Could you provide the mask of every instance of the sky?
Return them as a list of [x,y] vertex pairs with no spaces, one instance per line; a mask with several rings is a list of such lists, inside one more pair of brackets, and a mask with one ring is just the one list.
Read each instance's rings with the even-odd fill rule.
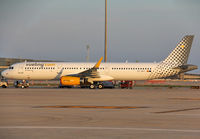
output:
[[[90,61],[94,62],[104,55],[104,12],[105,0],[0,0],[0,57],[15,58],[24,58],[69,61],[80,62],[85,62],[87,53],[86,46],[90,44]],[[133,62],[137,61],[142,62],[159,62],[165,59],[176,46],[177,43],[186,35],[195,35],[188,63],[200,66],[199,54],[200,52],[200,0],[113,0],[108,0],[108,62]],[[196,70],[195,73],[200,73],[200,70]]]

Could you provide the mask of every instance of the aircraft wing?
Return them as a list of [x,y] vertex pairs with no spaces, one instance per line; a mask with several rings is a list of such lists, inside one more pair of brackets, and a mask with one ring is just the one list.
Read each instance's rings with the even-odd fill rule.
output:
[[97,62],[93,68],[86,70],[82,72],[76,74],[66,75],[67,76],[79,77],[84,78],[86,77],[91,78],[100,78],[99,72],[97,70],[99,67],[103,58],[104,57],[101,57],[98,62]]

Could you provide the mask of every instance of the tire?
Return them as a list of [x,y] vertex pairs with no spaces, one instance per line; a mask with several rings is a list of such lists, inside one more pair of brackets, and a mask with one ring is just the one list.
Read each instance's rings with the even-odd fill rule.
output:
[[99,89],[103,89],[104,88],[103,84],[98,84],[98,87]]
[[7,88],[7,86],[3,85],[2,84],[2,88]]
[[95,89],[95,85],[93,84],[92,83],[89,87],[91,88],[89,89]]

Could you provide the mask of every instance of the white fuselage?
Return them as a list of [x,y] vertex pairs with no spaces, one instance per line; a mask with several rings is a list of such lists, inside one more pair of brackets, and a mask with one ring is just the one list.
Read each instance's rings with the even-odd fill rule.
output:
[[[81,63],[59,62],[23,62],[25,63],[20,63],[12,65],[10,68],[2,72],[2,75],[7,78],[11,79],[15,79],[36,80],[50,80],[59,79],[63,76],[67,76],[75,74],[82,72],[91,68],[96,64],[94,63]],[[98,69],[97,72],[98,70],[100,77],[98,78],[93,79],[97,81],[114,80],[145,80],[150,79],[149,77],[158,64],[159,63],[102,63]]]

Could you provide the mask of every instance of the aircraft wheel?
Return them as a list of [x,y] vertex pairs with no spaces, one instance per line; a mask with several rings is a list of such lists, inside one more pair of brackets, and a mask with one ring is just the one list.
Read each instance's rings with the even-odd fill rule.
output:
[[95,85],[93,84],[91,84],[90,87],[90,89],[95,89]]
[[101,89],[103,89],[103,85],[102,84],[98,84],[98,88]]
[[3,85],[2,88],[7,88],[7,86]]

